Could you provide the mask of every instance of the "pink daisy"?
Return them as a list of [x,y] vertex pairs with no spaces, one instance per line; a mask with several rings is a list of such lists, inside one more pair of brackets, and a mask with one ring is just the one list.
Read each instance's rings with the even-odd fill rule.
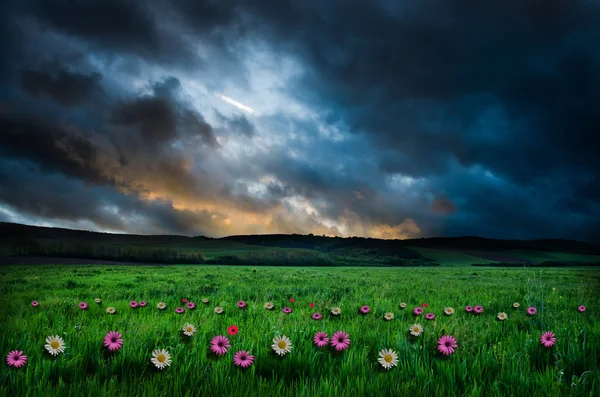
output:
[[130,301],[129,304],[130,307],[133,308],[137,308],[138,306],[138,302],[136,301]]
[[349,346],[351,341],[348,334],[342,331],[338,331],[332,336],[331,341],[331,345],[336,349],[334,350],[341,351],[346,350]]
[[147,302],[145,301],[140,301],[139,304],[140,307],[145,307],[147,304]]
[[240,301],[237,302],[237,306],[241,309],[245,308],[247,305],[245,301],[240,300]]
[[323,318],[322,314],[317,312],[317,313],[312,314],[312,319],[317,320],[319,320]]
[[416,307],[413,309],[413,313],[418,316],[419,314],[420,316],[423,312],[423,309],[420,307]]
[[9,353],[6,360],[8,365],[10,366],[14,366],[15,368],[19,368],[26,365],[28,356],[23,355],[23,351],[19,351],[15,350]]
[[82,310],[86,310],[88,308],[88,304],[86,302],[83,302],[79,303],[78,307]]
[[31,304],[33,307],[37,307],[39,306],[39,302],[37,301],[32,301]]
[[582,305],[578,307],[578,311],[583,313],[584,312],[586,311],[586,307]]
[[484,312],[484,308],[480,305],[478,305],[473,308],[474,313],[479,314],[483,313]]
[[107,347],[109,351],[113,351],[118,350],[123,346],[123,342],[122,335],[117,331],[110,331],[104,338],[103,343],[105,347]]
[[424,308],[428,307],[428,303],[422,303],[421,307],[422,306]]
[[227,350],[230,346],[229,339],[226,337],[222,335],[218,335],[218,336],[213,337],[210,342],[211,346],[210,349],[217,355],[223,355],[227,353]]
[[360,311],[362,314],[366,314],[370,312],[370,307],[368,305],[364,305],[360,308]]
[[313,341],[317,346],[317,347],[321,348],[327,346],[329,342],[329,339],[327,334],[323,332],[318,332],[314,337]]
[[469,305],[468,304],[465,308],[466,313],[467,312],[471,312],[473,311],[473,307]]
[[195,303],[192,302],[188,302],[186,305],[186,307],[190,310],[192,310],[196,308],[196,307]]
[[283,313],[284,313],[288,314],[292,312],[292,309],[288,307],[285,307],[282,309]]
[[543,346],[548,348],[553,346],[555,344],[556,340],[555,334],[551,332],[546,332],[544,333],[543,333],[540,339],[540,342]]
[[456,339],[453,337],[448,335],[444,335],[438,340],[438,344],[437,349],[439,351],[444,355],[449,355],[454,353],[454,349],[458,347],[457,346]]
[[175,313],[181,314],[184,313],[185,310],[181,307],[179,307],[175,309]]
[[234,356],[233,361],[236,366],[241,366],[242,368],[246,368],[252,365],[255,357],[251,355],[250,356],[250,351],[238,351]]
[[425,318],[428,320],[432,320],[436,318],[435,314],[430,312],[425,315]]
[[536,314],[537,313],[537,309],[534,307],[529,307],[527,310],[527,314],[530,316],[532,316]]

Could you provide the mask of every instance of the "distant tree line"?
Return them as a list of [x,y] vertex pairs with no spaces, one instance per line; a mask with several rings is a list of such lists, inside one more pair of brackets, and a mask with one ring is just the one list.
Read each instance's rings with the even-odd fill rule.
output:
[[587,263],[581,262],[575,262],[543,261],[545,262],[533,263],[529,262],[523,263],[508,262],[494,263],[485,263],[473,264],[470,266],[487,267],[577,267],[596,266],[600,266],[600,261],[596,262]]
[[378,257],[343,255],[333,255],[312,251],[276,249],[221,256],[206,260],[205,264],[238,265],[265,266],[391,266],[440,266],[436,262],[422,258],[417,258],[411,259],[391,257]]
[[11,255],[16,256],[33,256],[56,257],[89,259],[149,263],[182,264],[200,264],[205,262],[205,256],[199,251],[166,248],[142,247],[128,246],[112,246],[81,244],[76,243],[68,245],[60,243],[40,244],[34,240],[22,240],[12,244],[10,248]]

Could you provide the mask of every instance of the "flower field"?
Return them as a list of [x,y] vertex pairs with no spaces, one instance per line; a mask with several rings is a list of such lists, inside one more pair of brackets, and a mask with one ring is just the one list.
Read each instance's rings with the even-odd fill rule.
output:
[[269,395],[284,396],[371,396],[399,395],[422,396],[448,395],[485,396],[515,395],[524,396],[600,396],[599,269],[554,269],[550,270],[443,268],[309,268],[186,266],[14,266],[0,268],[0,315],[2,319],[0,382],[0,396],[40,395],[223,396]]

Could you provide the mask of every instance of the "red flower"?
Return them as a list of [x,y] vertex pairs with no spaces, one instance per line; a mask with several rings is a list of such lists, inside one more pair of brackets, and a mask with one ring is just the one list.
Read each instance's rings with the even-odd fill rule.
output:
[[295,301],[295,299],[294,298],[290,298],[289,302],[292,303],[296,302]]
[[237,326],[233,325],[232,325],[228,327],[227,331],[229,335],[236,335],[238,333],[239,329]]
[[182,298],[184,299],[181,299],[182,304],[183,303],[187,303],[187,299],[186,298]]
[[312,308],[316,305],[315,304],[311,302],[309,305],[310,308]]
[[426,303],[424,303],[420,306],[424,307],[428,307],[428,304]]

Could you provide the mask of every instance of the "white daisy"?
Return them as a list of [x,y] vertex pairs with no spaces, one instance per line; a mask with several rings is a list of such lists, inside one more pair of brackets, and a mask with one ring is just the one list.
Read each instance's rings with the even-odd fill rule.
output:
[[341,309],[338,307],[334,307],[331,309],[331,313],[336,316],[341,314]]
[[112,307],[108,307],[106,310],[107,313],[112,314],[116,313],[116,308]]
[[405,308],[407,304],[404,302],[403,302],[399,304],[399,308],[402,309],[404,309]]
[[519,308],[520,304],[518,302],[514,302],[513,305],[514,308]]
[[419,336],[423,331],[423,327],[419,324],[418,324],[414,323],[416,324],[411,325],[410,329],[410,333],[415,336]]
[[103,301],[99,298],[95,298],[94,301],[98,304],[99,304]]
[[207,298],[203,298],[202,301],[204,304],[208,304],[209,303],[209,299]]
[[283,336],[278,336],[273,339],[272,349],[279,355],[282,356],[290,352],[292,348],[292,344],[290,339],[288,337],[281,335]]
[[394,314],[391,312],[386,312],[384,315],[384,319],[389,321],[394,319]]
[[499,314],[498,312],[497,318],[501,321],[503,321],[507,319],[508,317],[506,313],[504,312],[500,312]]
[[170,366],[171,362],[171,357],[169,353],[169,352],[164,349],[157,349],[152,352],[152,357],[151,361],[157,368],[161,370],[167,366]]
[[64,352],[65,347],[65,343],[63,339],[61,337],[57,336],[50,336],[45,339],[45,340],[47,344],[44,345],[45,349],[52,355],[56,356],[61,353]]
[[224,309],[221,307],[216,307],[215,306],[214,311],[216,314],[220,314],[223,313]]
[[444,309],[444,313],[449,316],[454,314],[455,310],[451,307],[447,307]]
[[160,302],[157,304],[157,308],[160,310],[164,310],[167,306],[164,302]]
[[396,352],[395,352],[391,349],[384,349],[379,352],[379,357],[378,361],[384,368],[389,370],[392,367],[397,365],[398,361],[398,356]]
[[182,330],[183,330],[184,335],[188,336],[192,336],[195,334],[196,330],[195,326],[193,324],[189,324],[189,323],[184,325]]
[[264,308],[268,310],[269,310],[273,309],[274,305],[272,302],[267,302],[264,304]]

